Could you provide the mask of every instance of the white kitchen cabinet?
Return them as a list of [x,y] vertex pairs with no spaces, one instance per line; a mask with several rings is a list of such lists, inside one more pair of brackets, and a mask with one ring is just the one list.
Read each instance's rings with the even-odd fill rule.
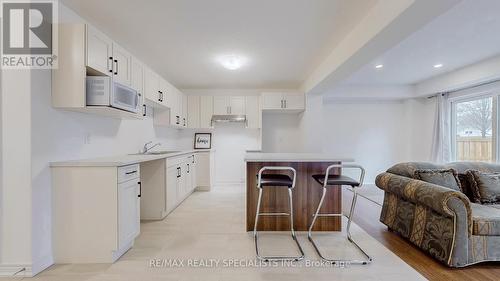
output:
[[259,96],[247,96],[245,101],[246,109],[245,109],[247,121],[247,128],[256,129],[262,128],[261,127],[261,116],[262,114],[260,104],[260,100]]
[[146,69],[145,74],[144,82],[145,92],[145,96],[152,106],[157,107],[162,105],[162,93],[160,90],[160,78],[155,72],[150,69]]
[[212,124],[211,120],[214,113],[214,97],[210,96],[201,96],[200,99],[200,127],[198,128],[209,129],[207,128],[212,128]]
[[175,101],[176,100],[172,99],[172,95],[176,90],[169,82],[164,79],[160,77],[159,80],[159,90],[162,94],[161,104],[165,106],[166,107],[171,108],[175,106]]
[[52,167],[53,234],[53,244],[54,262],[59,263],[112,263],[133,246],[134,240],[139,233],[140,213],[140,197],[141,193],[140,180],[140,168],[138,164],[121,167],[80,167],[76,166],[60,167]]
[[245,115],[245,102],[246,100],[244,96],[233,96],[229,98],[229,113],[233,115]]
[[263,93],[261,97],[262,97],[262,109],[265,110],[278,110],[282,109],[283,105],[283,94],[281,93]]
[[268,93],[262,93],[262,110],[270,112],[288,112],[293,113],[300,112],[304,111],[305,107],[305,96],[301,93],[281,93],[272,92]]
[[91,74],[98,75],[96,74],[102,75],[113,76],[114,81],[129,86],[131,85],[131,74],[130,70],[131,66],[131,55],[124,49],[96,29],[89,25],[86,25],[86,66],[97,72]]
[[182,110],[182,97],[178,91],[172,91],[171,95],[170,120],[170,125],[174,127],[178,127],[182,126],[182,116],[181,118]]
[[287,110],[292,110],[303,111],[305,108],[305,97],[303,94],[297,93],[292,93],[288,94],[284,94],[283,96],[284,104],[284,109]]
[[245,115],[245,96],[214,96],[213,107],[214,107],[213,112],[214,115]]
[[201,127],[200,118],[201,111],[200,104],[200,100],[201,100],[200,96],[196,96],[190,95],[188,96],[187,97],[187,124],[189,128],[199,128]]
[[167,214],[171,212],[177,206],[178,190],[179,180],[180,174],[180,167],[177,165],[172,165],[168,167],[167,166],[167,171],[166,176],[167,174],[166,187],[166,212]]
[[224,96],[214,96],[213,99],[213,115],[224,115],[229,114],[229,106],[228,97]]
[[138,114],[145,116],[146,114],[145,100],[144,87],[144,81],[145,77],[144,72],[144,67],[140,61],[133,57],[132,56],[131,69],[131,87],[138,92],[139,98],[139,104],[143,106],[143,107]]
[[181,92],[182,100],[182,124],[184,128],[187,128],[188,126],[188,96]]
[[196,188],[197,182],[197,166],[195,154],[193,154],[189,156],[187,162],[190,163],[190,180],[189,193],[193,192]]
[[124,85],[131,86],[131,60],[132,56],[123,48],[117,44],[113,42],[113,64],[112,68],[113,72],[113,80]]
[[86,25],[86,66],[98,72],[103,75],[112,76],[112,61],[113,63],[112,52],[113,44],[112,40],[102,33],[96,29],[89,25]]
[[119,248],[125,247],[139,235],[140,229],[140,188],[139,177],[120,184],[118,186],[118,220],[119,218],[118,227],[118,240]]

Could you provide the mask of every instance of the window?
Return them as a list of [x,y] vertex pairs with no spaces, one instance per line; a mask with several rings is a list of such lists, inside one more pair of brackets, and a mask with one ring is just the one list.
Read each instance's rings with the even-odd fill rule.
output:
[[498,117],[497,112],[497,96],[484,96],[466,99],[458,99],[452,102],[452,145],[454,161],[471,161],[494,162],[497,160],[496,147],[497,142],[496,127]]

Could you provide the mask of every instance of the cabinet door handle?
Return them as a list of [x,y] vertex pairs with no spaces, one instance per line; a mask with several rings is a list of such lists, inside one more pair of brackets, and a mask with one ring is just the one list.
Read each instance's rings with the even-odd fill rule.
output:
[[[109,57],[109,59],[107,65],[110,73],[113,73],[113,57]],[[109,62],[111,61],[111,68]]]
[[190,164],[187,164],[187,173],[190,173]]
[[286,110],[287,106],[287,100],[284,100],[284,107]]
[[195,161],[195,156],[193,154],[192,158],[192,162],[194,165]]
[[129,175],[137,173],[137,170],[133,171],[127,172],[124,174]]
[[147,114],[147,110],[146,112],[147,108],[145,104],[143,104],[143,116],[145,117]]
[[280,108],[283,108],[283,100],[279,101],[281,102]]
[[139,193],[138,197],[141,198],[142,194],[142,183],[140,182],[138,182],[139,186]]
[[114,62],[116,66],[116,68],[114,74],[117,75],[118,75],[118,60],[115,59]]
[[183,118],[183,126],[186,126],[186,118]]
[[182,171],[181,173],[181,167],[179,167],[177,168],[178,172],[177,178],[180,178],[181,176]]

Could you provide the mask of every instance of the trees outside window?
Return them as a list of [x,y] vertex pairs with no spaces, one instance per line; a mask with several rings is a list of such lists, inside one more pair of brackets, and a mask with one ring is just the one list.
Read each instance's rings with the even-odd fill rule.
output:
[[495,109],[496,101],[496,97],[484,97],[471,100],[458,101],[453,103],[454,121],[454,146],[455,160],[460,161],[477,161],[492,162],[496,160],[494,147],[496,140],[494,131],[493,121],[497,118]]

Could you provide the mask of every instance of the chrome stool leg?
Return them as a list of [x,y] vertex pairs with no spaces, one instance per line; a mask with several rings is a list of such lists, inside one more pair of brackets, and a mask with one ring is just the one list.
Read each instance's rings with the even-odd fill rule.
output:
[[[301,246],[296,237],[293,224],[293,211],[292,190],[295,186],[296,172],[294,168],[288,167],[264,167],[259,171],[258,178],[258,185],[259,191],[254,227],[254,232],[253,230],[255,244],[256,254],[257,258],[266,262],[271,261],[298,261],[303,259],[305,255]],[[258,238],[258,233],[257,229],[259,216],[289,216],[290,218],[291,233],[292,237],[296,244],[300,252],[300,256],[263,256],[259,253]],[[262,172],[266,170],[291,170],[294,176],[292,185],[291,187],[287,187],[289,200],[290,213],[261,213],[260,210],[262,195],[263,190],[262,189],[261,182]]]
[[[342,213],[338,214],[321,214],[320,210],[323,204],[327,189],[328,183],[329,173],[330,169],[335,168],[347,167],[352,168],[359,168],[361,171],[360,181],[359,186],[362,186],[362,183],[364,175],[364,169],[357,165],[330,165],[327,169],[322,189],[323,189],[321,198],[311,224],[308,230],[308,238],[311,243],[321,259],[335,264],[343,266],[351,264],[366,265],[372,262],[372,258],[353,240],[351,235],[350,228],[355,209],[358,194],[357,193],[357,188],[354,186],[352,186],[353,192],[353,198],[351,204],[350,211],[348,216],[343,215]],[[340,259],[328,258],[323,255],[319,249],[312,236],[312,230],[316,221],[318,217],[341,217],[345,216],[348,220],[346,229],[347,239],[350,242],[364,255],[366,259],[364,260],[352,259],[354,260]]]

